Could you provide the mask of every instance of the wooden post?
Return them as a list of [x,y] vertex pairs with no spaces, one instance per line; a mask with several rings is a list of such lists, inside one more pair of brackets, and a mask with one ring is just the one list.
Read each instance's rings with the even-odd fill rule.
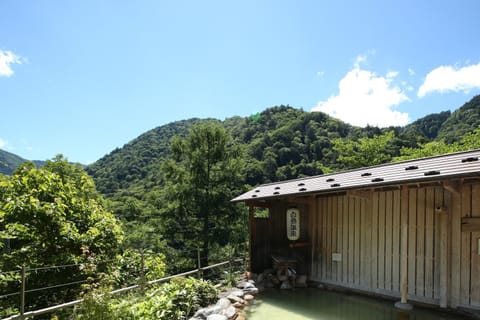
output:
[[21,275],[21,283],[20,302],[20,319],[24,319],[25,307],[25,297],[26,277],[26,269],[24,265],[22,266]]
[[401,301],[395,303],[395,307],[403,311],[408,311],[414,307],[407,302],[408,286],[408,225],[410,221],[408,221],[409,201],[409,191],[407,185],[402,185],[401,202],[402,227],[401,244]]
[[249,269],[248,271],[252,272],[252,266],[254,266],[253,249],[253,241],[254,237],[253,233],[254,225],[254,208],[253,206],[249,206],[249,257],[250,255],[249,264]]
[[316,239],[317,233],[316,235],[317,227],[317,218],[316,199],[314,195],[310,199],[309,209],[310,213],[311,225],[312,228],[311,233],[311,259],[310,278],[317,278],[316,272],[314,275],[315,265],[315,259],[317,247],[316,246]]
[[198,278],[201,279],[202,277],[201,260],[200,249],[201,248],[197,247],[197,270]]
[[401,252],[402,250],[401,257],[401,302],[405,304],[407,302],[408,282],[407,284],[408,276],[408,224],[405,222],[402,226],[402,238],[401,243],[402,241]]
[[439,256],[440,262],[440,308],[447,308],[447,295],[449,291],[448,284],[448,246],[447,248],[448,240],[448,220],[447,222],[448,214],[448,209],[443,208],[435,209],[439,215],[440,221],[440,258]]

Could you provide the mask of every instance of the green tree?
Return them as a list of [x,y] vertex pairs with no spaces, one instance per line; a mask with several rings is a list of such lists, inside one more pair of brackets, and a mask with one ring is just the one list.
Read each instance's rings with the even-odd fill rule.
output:
[[172,157],[166,161],[163,166],[166,182],[164,190],[165,201],[169,204],[164,213],[165,229],[176,246],[186,249],[195,249],[198,245],[201,249],[202,265],[208,265],[211,248],[220,247],[230,242],[243,241],[246,234],[245,226],[240,223],[243,215],[242,209],[230,202],[242,184],[242,173],[243,163],[239,147],[233,143],[231,137],[220,124],[212,122],[192,126],[187,137],[173,139],[171,149]]
[[[105,210],[101,196],[96,191],[93,181],[79,165],[72,165],[60,156],[49,162],[43,168],[38,170],[31,162],[21,165],[11,177],[0,176],[0,244],[3,248],[0,258],[0,270],[15,270],[23,265],[31,267],[82,263],[92,258],[99,259],[112,258],[116,253],[123,236],[119,223],[111,213]],[[82,271],[64,268],[50,272],[44,271],[28,275],[29,286],[37,288],[65,282],[72,281],[72,276],[82,278]],[[31,306],[39,307],[56,301],[61,295],[58,290],[55,295],[42,292],[37,296],[30,295],[28,301]],[[70,287],[67,294],[62,298],[72,298],[78,291]],[[84,269],[83,275],[88,275]]]
[[333,140],[333,149],[338,153],[338,157],[337,161],[343,164],[347,168],[357,168],[380,164],[384,163],[392,159],[392,156],[388,149],[395,136],[393,130],[380,135],[375,135],[371,138],[366,137],[360,138],[357,141],[337,138],[337,139]]

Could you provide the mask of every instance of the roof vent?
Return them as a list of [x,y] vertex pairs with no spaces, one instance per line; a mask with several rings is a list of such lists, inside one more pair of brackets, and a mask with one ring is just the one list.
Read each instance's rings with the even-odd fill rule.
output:
[[367,177],[372,175],[372,173],[368,172],[364,172],[366,173],[362,173],[361,176],[363,177]]
[[382,178],[375,178],[370,181],[372,182],[381,182],[385,180]]
[[325,181],[328,182],[332,182],[336,180],[333,178],[329,178]]
[[272,194],[276,195],[279,195],[281,193],[277,191]]
[[250,196],[253,198],[258,197],[256,196],[258,195],[254,194]]
[[254,191],[257,193],[260,192],[260,189],[258,189]]
[[277,190],[282,189],[278,186],[277,186],[273,189]]
[[412,165],[405,168],[405,170],[409,171],[410,170],[414,170],[418,169],[418,166],[414,165]]
[[439,175],[440,173],[440,171],[433,170],[431,171],[425,172],[424,175],[426,176]]
[[460,160],[463,162],[461,163],[470,162],[478,161],[478,157],[470,157]]
[[304,183],[299,183],[298,186],[304,186],[306,184]]
[[340,184],[339,183],[335,183],[330,186],[331,187],[340,187]]
[[305,188],[301,188],[298,190],[302,192],[308,190]]

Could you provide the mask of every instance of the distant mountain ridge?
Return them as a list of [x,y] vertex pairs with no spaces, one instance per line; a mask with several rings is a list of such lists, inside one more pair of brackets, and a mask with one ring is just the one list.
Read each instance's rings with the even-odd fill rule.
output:
[[288,106],[277,106],[269,108],[257,115],[250,117],[234,117],[223,120],[203,119],[191,119],[174,122],[149,130],[130,142],[106,155],[86,168],[88,173],[94,177],[99,191],[107,196],[120,192],[127,194],[132,192],[141,194],[142,190],[153,188],[162,183],[161,162],[169,153],[168,147],[170,139],[176,135],[185,136],[192,125],[205,121],[217,121],[230,131],[236,143],[243,145],[248,161],[246,172],[246,183],[255,184],[307,175],[322,174],[322,164],[334,170],[341,170],[336,160],[336,156],[332,150],[332,140],[338,138],[356,139],[383,133],[391,130],[395,131],[396,141],[391,150],[391,155],[398,155],[401,147],[413,147],[417,144],[444,138],[448,143],[460,140],[464,134],[478,128],[480,124],[480,96],[476,96],[454,112],[446,111],[425,116],[403,127],[378,128],[369,126],[364,128],[356,127],[321,112],[308,112]]
[[[7,151],[3,150],[0,149],[0,173],[3,174],[7,175],[11,175],[19,165],[30,160],[27,160],[17,155]],[[37,167],[45,165],[45,161],[35,160],[31,161],[34,162]]]
[[[364,136],[372,136],[393,129],[400,141],[397,147],[414,145],[419,142],[425,142],[442,139],[449,143],[460,140],[464,134],[478,128],[480,124],[480,96],[475,96],[454,112],[446,111],[425,116],[403,127],[378,128],[374,127],[355,127],[321,112],[308,112],[288,106],[278,106],[269,108],[257,115],[250,117],[233,117],[222,120],[197,118],[172,122],[147,131],[123,146],[114,150],[86,168],[87,172],[94,177],[99,191],[107,195],[141,185],[140,189],[157,186],[161,181],[161,162],[169,154],[169,142],[175,135],[183,136],[187,134],[190,127],[198,123],[208,121],[216,121],[229,130],[237,143],[242,144],[249,159],[246,182],[255,183],[321,173],[321,165],[327,165],[333,168],[337,168],[331,142],[335,138],[356,138]],[[6,151],[0,149],[0,174],[12,174],[17,166],[28,160]],[[38,165],[43,165],[44,161],[33,161]]]

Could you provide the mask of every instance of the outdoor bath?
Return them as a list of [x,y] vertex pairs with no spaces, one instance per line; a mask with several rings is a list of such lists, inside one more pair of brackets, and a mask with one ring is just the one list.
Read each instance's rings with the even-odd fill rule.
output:
[[338,319],[347,320],[351,319],[360,320],[364,319],[373,320],[386,320],[390,319],[399,320],[407,319],[436,320],[440,319],[449,320],[471,319],[461,315],[415,306],[413,310],[408,313],[400,313],[394,306],[392,301],[358,295],[342,293],[313,288],[302,288],[293,290],[269,289],[262,293],[256,296],[254,303],[245,310],[245,317],[249,320],[263,320],[267,319],[284,320],[333,320]]

